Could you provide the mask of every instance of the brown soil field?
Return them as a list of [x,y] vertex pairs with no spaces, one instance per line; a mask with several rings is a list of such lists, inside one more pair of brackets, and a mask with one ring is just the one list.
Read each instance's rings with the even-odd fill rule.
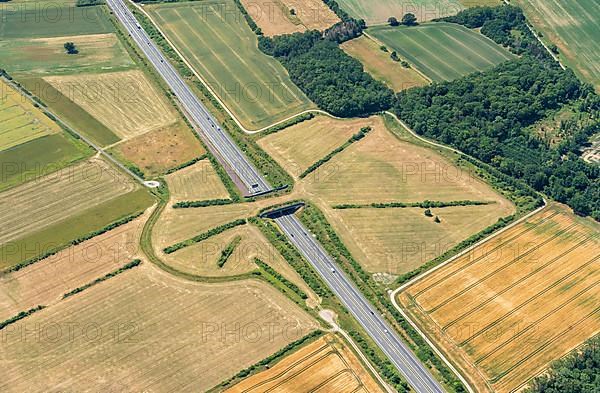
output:
[[116,154],[126,160],[131,162],[151,176],[162,174],[168,170],[202,155],[206,152],[202,145],[183,121],[179,121],[174,124],[140,135],[117,145],[112,149]]
[[90,288],[55,305],[32,315],[4,329],[0,356],[3,366],[3,377],[0,382],[2,392],[46,392],[50,386],[57,391],[86,391],[92,386],[99,391],[205,391],[317,328],[315,320],[268,284],[252,280],[218,284],[191,283],[168,275],[147,263]]
[[226,391],[230,393],[275,391],[280,392],[327,392],[350,393],[385,392],[362,365],[360,361],[348,346],[337,336],[330,334],[315,341],[286,357],[268,370],[249,377]]
[[133,221],[75,246],[69,248],[34,264],[15,272],[0,276],[0,321],[6,320],[22,311],[28,310],[40,305],[48,305],[56,303],[65,294],[113,271],[118,269],[138,256],[140,234],[149,212]]
[[307,177],[305,187],[308,194],[317,196],[330,204],[388,202],[400,201],[405,202],[418,202],[426,200],[445,201],[467,200],[488,201],[497,201],[500,210],[512,205],[509,201],[502,197],[472,173],[458,167],[432,150],[399,140],[384,125],[379,117],[376,126],[364,139],[352,145]]
[[151,84],[142,71],[134,70],[130,71],[95,74],[83,74],[63,76],[51,76],[43,78],[67,97],[85,110],[123,139],[128,139],[175,123],[177,119],[175,112],[157,89]]
[[197,162],[193,165],[170,174],[165,177],[168,185],[172,201],[188,201],[218,199],[225,199],[229,197],[229,193],[223,184],[219,176],[208,159]]
[[530,379],[544,370],[550,362],[560,357],[600,331],[600,226],[593,221],[575,216],[564,206],[553,204],[543,211],[411,284],[399,296],[402,305],[451,360],[459,366],[478,391],[510,392],[522,388]]
[[385,83],[388,87],[397,92],[414,87],[428,85],[429,81],[412,68],[405,68],[400,63],[395,61],[390,58],[390,52],[385,52],[380,49],[380,45],[368,37],[362,36],[344,43],[340,46],[346,53],[360,61],[364,66],[366,71],[375,78]]
[[33,231],[37,231],[82,211],[139,188],[132,180],[101,159],[94,158],[84,162],[34,180],[4,192],[0,193],[0,214],[3,218],[3,224],[0,228],[0,245],[22,237]]
[[380,121],[376,118],[349,120],[338,120],[323,116],[318,116],[310,120],[297,124],[278,132],[262,138],[258,141],[259,146],[269,153],[285,170],[297,179],[302,172],[336,148],[342,145],[354,134],[360,131],[362,127],[369,126],[373,127],[382,126]]
[[[339,18],[320,0],[260,0],[256,1],[252,0],[240,0],[245,8],[266,36],[274,36],[284,34],[289,34],[312,29],[323,30],[340,21]],[[294,10],[294,15],[290,14],[292,9]]]
[[440,217],[441,223],[435,223],[434,218],[425,216],[422,208],[398,208],[376,209],[370,208],[335,210],[331,211],[331,222],[353,254],[369,272],[386,273],[397,275],[411,271],[455,246],[461,241],[495,223],[500,216],[510,215],[514,210],[508,205],[490,204],[491,205],[432,208],[432,215]]

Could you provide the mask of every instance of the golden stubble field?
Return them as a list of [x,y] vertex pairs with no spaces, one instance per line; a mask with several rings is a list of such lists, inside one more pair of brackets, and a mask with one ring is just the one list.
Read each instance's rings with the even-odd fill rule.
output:
[[169,188],[171,198],[173,202],[184,201],[194,201],[216,199],[227,199],[229,194],[216,171],[209,160],[205,159],[198,162],[188,167],[177,171],[170,174],[165,177]]
[[15,272],[0,276],[0,321],[4,321],[22,311],[28,310],[40,305],[48,306],[60,300],[64,294],[118,269],[139,255],[139,237],[144,224],[149,215],[148,211],[140,217],[130,222],[75,246],[70,247],[56,254],[34,264]]
[[464,373],[480,391],[510,392],[520,388],[549,364],[600,331],[600,227],[593,221],[575,216],[565,206],[555,204],[410,285],[400,293],[399,299],[403,307],[428,335]]
[[145,263],[12,325],[2,330],[0,357],[3,367],[0,389],[4,392],[46,392],[49,386],[62,391],[83,391],[92,386],[101,391],[205,391],[317,328],[316,321],[275,289],[262,282],[250,280],[219,284],[192,283],[175,278]]
[[268,370],[252,376],[225,391],[229,393],[247,392],[248,393],[273,391],[282,392],[312,392],[316,391],[346,393],[375,393],[384,391],[362,365],[357,357],[347,345],[337,336],[330,334],[315,341],[286,357]]
[[138,70],[95,74],[82,74],[59,76],[50,76],[43,78],[65,96],[89,113],[123,139],[128,139],[175,123],[177,119],[175,111],[161,94],[148,80],[142,71]]
[[0,214],[3,218],[3,224],[0,228],[0,245],[25,236],[30,233],[40,230],[102,203],[139,188],[129,177],[119,171],[102,159],[93,158],[86,161],[34,180],[4,192],[0,193]]

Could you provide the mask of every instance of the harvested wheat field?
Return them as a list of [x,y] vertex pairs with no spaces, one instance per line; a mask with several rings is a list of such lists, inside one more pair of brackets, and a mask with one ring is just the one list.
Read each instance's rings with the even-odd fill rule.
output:
[[128,139],[147,132],[161,128],[174,123],[177,119],[175,112],[169,105],[166,100],[148,80],[141,70],[95,74],[83,74],[63,76],[49,76],[44,79],[72,101],[76,103],[123,139]]
[[439,217],[441,223],[436,223],[433,217],[427,217],[422,208],[370,208],[335,210],[331,212],[331,222],[357,260],[370,272],[385,273],[396,275],[406,273],[437,257],[457,245],[461,241],[495,223],[499,217],[511,215],[514,211],[509,204],[501,205],[494,203],[488,205],[435,208],[431,209],[432,214]]
[[320,30],[324,30],[334,24],[339,22],[339,18],[320,0],[305,0],[301,1],[295,0],[261,0],[257,1],[249,0],[242,0],[242,4],[266,36],[273,36],[315,29]]
[[349,120],[338,120],[323,116],[318,116],[314,118],[289,127],[283,130],[260,139],[258,142],[259,146],[272,156],[286,171],[296,178],[306,169],[336,148],[342,145],[354,134],[358,132],[365,126],[378,127],[384,126],[377,118]]
[[131,179],[101,159],[94,158],[84,162],[61,170],[11,189],[0,194],[0,214],[3,218],[3,224],[0,228],[0,245],[25,236],[30,233],[42,229],[97,205],[139,188]]
[[446,201],[469,200],[498,202],[499,209],[504,209],[507,205],[512,206],[510,202],[495,192],[492,188],[468,171],[459,168],[432,150],[399,140],[384,126],[379,117],[376,125],[370,133],[362,140],[353,144],[305,179],[307,192],[318,196],[328,203],[333,204],[355,203],[362,204],[377,202],[420,202],[425,200]]
[[20,270],[0,276],[0,321],[6,320],[22,311],[28,310],[40,305],[50,305],[60,300],[65,293],[80,287],[121,267],[138,256],[139,238],[141,231],[149,213],[142,216],[130,222],[75,246],[69,248]]
[[463,371],[478,391],[510,392],[519,389],[549,364],[600,331],[600,228],[596,222],[575,216],[564,206],[553,204],[548,208],[410,285],[400,293],[400,302],[413,318],[435,342]]
[[[0,349],[3,371],[0,388],[4,392],[46,392],[49,385],[61,391],[83,391],[92,386],[101,391],[204,391],[316,329],[317,322],[275,289],[265,283],[251,280],[219,284],[191,283],[169,276],[147,263],[99,284],[16,323],[3,331],[3,343]],[[34,337],[36,325],[43,333]],[[25,332],[27,339],[23,339],[19,332]]]
[[112,149],[117,155],[134,164],[147,174],[153,176],[162,174],[168,170],[191,160],[202,155],[206,152],[199,140],[192,133],[193,131],[181,120],[175,123],[147,133],[138,136],[119,144]]
[[219,176],[208,159],[197,162],[193,165],[170,174],[165,177],[168,185],[172,201],[186,201],[218,199],[225,199],[229,197],[229,193],[223,184]]
[[268,370],[252,376],[244,380],[226,391],[227,393],[248,392],[265,392],[269,391],[284,392],[327,392],[350,393],[385,392],[362,365],[358,358],[339,336],[329,334],[305,346],[277,363]]

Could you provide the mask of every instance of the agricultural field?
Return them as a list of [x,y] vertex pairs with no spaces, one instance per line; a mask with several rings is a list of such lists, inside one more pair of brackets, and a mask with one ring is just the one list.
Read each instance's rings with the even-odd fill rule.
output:
[[376,1],[370,0],[337,0],[341,7],[352,16],[358,19],[364,19],[369,26],[386,23],[389,17],[393,16],[400,20],[405,13],[413,13],[417,18],[421,22],[445,16],[454,15],[464,8],[461,1],[455,0],[380,0]]
[[361,61],[367,72],[377,79],[385,83],[388,87],[396,92],[414,87],[423,86],[429,83],[427,79],[412,68],[405,68],[398,62],[391,59],[389,51],[382,51],[379,44],[366,36],[362,36],[344,43],[340,46],[347,54]]
[[130,222],[80,244],[66,249],[54,255],[18,271],[2,275],[0,279],[0,321],[4,321],[22,311],[28,310],[40,305],[51,305],[59,301],[65,293],[80,287],[121,267],[138,256],[139,245],[139,237],[145,221],[150,213],[146,214]]
[[122,72],[95,74],[80,74],[64,76],[50,76],[43,78],[70,100],[74,102],[110,129],[122,139],[128,139],[175,123],[177,119],[176,113],[165,99],[150,82],[141,70],[133,70]]
[[362,365],[358,358],[346,344],[337,336],[330,334],[315,341],[286,357],[267,370],[246,379],[226,391],[226,393],[257,392],[274,391],[289,392],[293,391],[302,392],[324,391],[344,393],[385,392]]
[[521,389],[533,377],[539,374],[549,364],[600,331],[599,307],[600,303],[600,243],[598,223],[574,215],[563,205],[552,204],[544,210],[409,285],[398,295],[403,307],[455,364],[459,365],[478,391],[510,392]]
[[339,22],[339,18],[320,0],[305,0],[301,1],[293,0],[262,0],[258,1],[242,0],[242,4],[265,35],[270,36],[300,32],[313,29],[324,30],[336,23]]
[[162,174],[168,170],[189,161],[206,153],[206,152],[199,140],[193,134],[189,127],[181,120],[174,124],[152,131],[146,133],[123,142],[113,147],[110,151],[123,161],[129,161],[146,173],[151,176]]
[[[81,391],[93,386],[102,391],[140,390],[159,391],[205,391],[317,328],[316,321],[274,288],[262,282],[251,280],[219,284],[190,283],[168,275],[145,263],[12,325],[3,335],[0,357],[5,363],[0,388],[3,392],[46,391],[49,386],[64,390]],[[19,331],[34,332],[34,326],[64,329],[57,339],[21,339]],[[65,334],[71,326],[72,334]]]
[[215,199],[226,199],[230,196],[219,176],[208,159],[204,159],[186,168],[184,168],[168,175],[165,178],[169,187],[170,194],[172,201],[195,201]]
[[398,55],[406,60],[434,81],[445,81],[452,80],[471,73],[489,69],[515,57],[511,53],[488,38],[477,32],[456,24],[438,22],[411,27],[401,27],[380,26],[370,29],[369,34],[381,42],[391,51],[397,51]]
[[558,47],[560,59],[574,70],[585,80],[595,86],[596,90],[600,92],[600,42],[598,22],[597,18],[600,11],[600,6],[596,0],[583,0],[568,2],[556,0],[517,0],[513,2],[522,8],[528,19],[533,25],[535,29],[542,32],[544,36],[542,40],[549,44],[554,44]]
[[152,199],[146,190],[142,189],[128,177],[115,169],[103,160],[95,158],[76,165],[62,169],[47,176],[38,178],[0,194],[0,210],[4,224],[0,230],[0,268],[6,268],[24,259],[33,257],[46,251],[106,225],[132,213],[143,210],[152,204]]
[[258,145],[270,154],[286,171],[296,178],[311,165],[345,142],[354,134],[360,131],[361,127],[372,126],[377,122],[377,118],[350,120],[338,120],[323,116],[318,116],[312,119],[297,124],[258,140]]
[[214,0],[200,2],[151,5],[145,7],[162,30],[194,68],[243,124],[246,128],[255,129],[264,127],[314,106],[306,96],[292,83],[283,67],[274,59],[262,53],[257,47],[257,38],[240,14],[232,0],[220,1]]
[[[127,53],[123,45],[114,33],[105,33],[101,34],[15,39],[0,41],[0,54],[2,54],[2,67],[14,76],[55,75],[84,72],[116,71],[128,69],[134,67],[134,62]],[[65,42],[74,42],[79,52],[76,56],[67,54],[63,46]]]

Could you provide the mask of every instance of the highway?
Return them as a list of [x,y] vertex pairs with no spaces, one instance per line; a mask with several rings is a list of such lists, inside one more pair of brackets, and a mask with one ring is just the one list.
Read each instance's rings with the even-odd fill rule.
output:
[[441,386],[383,318],[351,281],[303,225],[295,215],[290,214],[273,218],[293,244],[312,265],[340,300],[400,372],[415,391],[420,392],[444,392]]
[[133,39],[176,96],[184,110],[186,117],[195,127],[197,132],[213,153],[231,174],[239,180],[238,184],[245,195],[261,194],[273,190],[257,170],[248,160],[229,135],[223,130],[219,124],[189,87],[151,39],[135,18],[132,12],[128,9],[123,0],[107,0],[108,5],[119,20],[125,27]]

